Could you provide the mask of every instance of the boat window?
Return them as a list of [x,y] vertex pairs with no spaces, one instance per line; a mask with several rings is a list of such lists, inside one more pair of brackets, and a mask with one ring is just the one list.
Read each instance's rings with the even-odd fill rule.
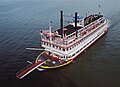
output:
[[50,44],[47,45],[50,46]]
[[74,53],[73,56],[75,55]]
[[65,51],[65,49],[62,50]]
[[66,50],[68,51],[70,49],[67,48]]

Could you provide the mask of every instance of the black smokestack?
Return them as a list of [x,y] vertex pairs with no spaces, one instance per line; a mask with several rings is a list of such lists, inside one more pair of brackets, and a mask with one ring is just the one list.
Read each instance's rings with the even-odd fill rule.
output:
[[64,36],[63,23],[63,11],[60,11],[60,29],[62,29],[62,34],[63,32],[62,37]]
[[78,33],[77,28],[77,12],[75,12],[75,25],[76,37],[78,37],[77,34]]

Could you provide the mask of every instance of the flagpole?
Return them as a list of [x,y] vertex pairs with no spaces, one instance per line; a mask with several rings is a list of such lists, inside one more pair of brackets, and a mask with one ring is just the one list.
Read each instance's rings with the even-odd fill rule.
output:
[[99,14],[102,14],[100,13],[101,5],[99,3]]
[[51,34],[52,30],[52,21],[49,22],[49,26],[50,38],[50,45],[51,43],[50,48],[51,50],[52,48],[52,32]]

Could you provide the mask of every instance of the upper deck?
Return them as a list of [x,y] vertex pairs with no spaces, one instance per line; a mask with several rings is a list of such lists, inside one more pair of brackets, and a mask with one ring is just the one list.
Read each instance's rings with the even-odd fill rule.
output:
[[[83,38],[88,34],[96,28],[94,27],[96,27],[102,24],[103,22],[104,24],[105,19],[102,15],[96,14],[98,15],[91,15],[82,19],[82,22],[84,22],[84,28],[83,26],[82,28],[83,24],[81,27],[80,24],[81,24],[79,20],[77,23],[77,36],[79,37],[76,37],[76,30],[74,24],[74,22],[66,26],[62,29],[59,29],[53,32],[47,31],[42,31],[41,33],[41,37],[42,43],[43,43],[49,46],[50,45],[54,45],[60,47],[65,48],[69,47],[75,43],[75,41],[79,40]],[[65,35],[63,38],[62,36],[64,30]]]

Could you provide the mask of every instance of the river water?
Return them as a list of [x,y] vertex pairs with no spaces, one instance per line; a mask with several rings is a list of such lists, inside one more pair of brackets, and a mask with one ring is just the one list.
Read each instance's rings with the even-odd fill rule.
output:
[[[0,87],[56,87],[120,87],[120,32],[120,1],[118,0],[58,0],[4,0],[0,0]],[[88,11],[90,12],[88,14],[101,12],[102,13],[109,19],[110,23],[110,25],[108,33],[106,34],[101,38],[94,44],[84,52],[76,58],[74,62],[73,62],[67,66],[61,68],[43,71],[44,72],[39,72],[36,70],[31,73],[27,76],[21,80],[17,79],[16,76],[16,72],[17,72],[22,68],[28,64],[26,61],[34,61],[37,56],[42,52],[40,51],[29,51],[24,48],[29,47],[40,47],[40,38],[39,34],[40,30],[48,29],[48,24],[51,19],[53,22],[53,30],[57,28],[59,28],[59,10],[63,10],[65,15],[70,15],[77,11],[78,12],[80,13],[80,16],[85,16]],[[65,17],[65,20],[69,20],[71,18]],[[101,5],[101,8],[99,8],[99,5]]]

